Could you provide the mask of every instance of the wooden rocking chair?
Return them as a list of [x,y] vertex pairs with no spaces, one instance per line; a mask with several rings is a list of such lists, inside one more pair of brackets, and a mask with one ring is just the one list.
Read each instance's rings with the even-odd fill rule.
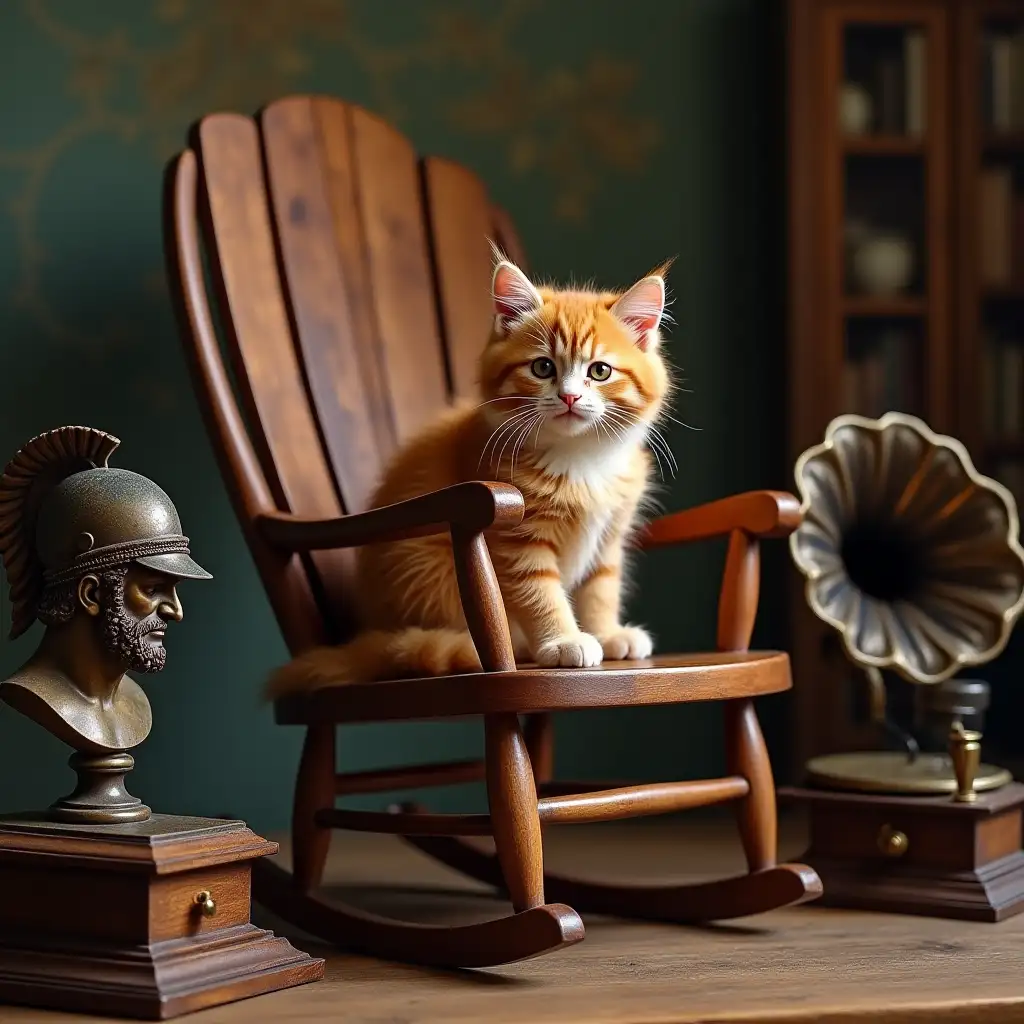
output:
[[[169,274],[201,408],[240,522],[290,652],[344,638],[351,627],[351,548],[415,533],[450,531],[463,606],[484,670],[479,675],[346,685],[277,701],[276,722],[306,727],[293,807],[293,874],[267,863],[254,872],[254,897],[288,922],[348,949],[390,959],[450,967],[481,967],[535,956],[583,939],[583,925],[575,909],[673,922],[700,922],[748,915],[813,898],[822,891],[818,877],[806,865],[776,864],[775,784],[752,698],[792,686],[786,653],[747,651],[759,594],[758,538],[784,536],[799,523],[798,502],[788,493],[752,492],[658,519],[645,533],[646,547],[729,537],[719,608],[717,652],[581,669],[516,668],[486,535],[522,519],[523,497],[510,485],[475,481],[382,509],[366,510],[366,501],[387,453],[452,399],[474,394],[474,363],[491,322],[489,237],[526,266],[514,229],[471,172],[442,158],[420,159],[402,134],[366,111],[331,98],[296,96],[274,102],[255,119],[227,112],[204,117],[169,168],[165,211]],[[552,781],[551,711],[708,700],[725,702],[729,776],[719,779],[621,787]],[[664,813],[735,800],[749,874],[706,884],[641,887],[596,884],[543,873],[541,826]],[[397,922],[326,902],[316,894],[334,828],[396,833],[439,860],[510,895],[514,915],[469,926],[443,927]],[[485,737],[484,762],[438,764],[336,775],[337,724],[481,716]],[[486,780],[489,815],[429,814],[415,807],[381,814],[335,808],[339,796],[480,780]],[[218,345],[204,277],[205,254],[240,404]],[[495,856],[462,837],[493,835]]]

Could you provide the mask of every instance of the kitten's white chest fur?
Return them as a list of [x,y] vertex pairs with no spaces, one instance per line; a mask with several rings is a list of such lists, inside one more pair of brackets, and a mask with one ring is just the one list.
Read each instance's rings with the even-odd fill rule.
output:
[[570,590],[576,587],[595,566],[602,541],[611,523],[613,510],[609,508],[603,508],[587,519],[577,534],[574,544],[565,546],[559,560],[559,569],[565,588]]
[[623,489],[616,485],[623,476],[629,473],[637,445],[642,442],[643,431],[637,428],[623,433],[621,441],[610,443],[607,437],[598,435],[567,439],[562,443],[552,445],[541,458],[540,464],[548,473],[561,476],[587,490],[591,496],[587,504],[591,510],[577,532],[574,543],[565,546],[559,556],[559,570],[566,590],[574,589],[596,565],[602,542],[620,510]]
[[611,440],[607,434],[600,432],[590,433],[580,437],[559,439],[547,447],[538,460],[539,465],[550,474],[565,477],[568,481],[586,486],[598,496],[609,488],[612,481],[628,472],[637,447],[643,443],[646,429],[642,424],[620,431],[617,438]]

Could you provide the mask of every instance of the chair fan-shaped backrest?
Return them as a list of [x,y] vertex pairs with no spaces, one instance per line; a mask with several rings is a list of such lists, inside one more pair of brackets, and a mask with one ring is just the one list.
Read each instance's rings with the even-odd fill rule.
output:
[[[194,127],[190,147],[172,163],[167,201],[168,264],[201,405],[239,516],[290,649],[345,635],[350,627],[350,553],[325,553],[285,560],[265,549],[251,527],[252,516],[270,508],[326,518],[362,510],[391,451],[452,399],[473,394],[475,359],[490,327],[490,238],[521,261],[520,245],[506,217],[491,204],[483,184],[468,169],[441,158],[419,158],[408,140],[394,128],[363,109],[327,97],[293,96],[272,103],[255,119],[233,113],[209,114]],[[219,316],[225,340],[222,350],[213,331],[211,305]]]

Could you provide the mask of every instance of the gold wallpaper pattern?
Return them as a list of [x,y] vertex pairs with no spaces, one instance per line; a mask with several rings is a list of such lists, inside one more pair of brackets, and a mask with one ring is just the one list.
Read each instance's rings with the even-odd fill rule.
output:
[[[81,29],[54,0],[18,0],[28,23],[65,56],[69,68],[66,86],[76,112],[48,136],[29,148],[0,148],[0,168],[14,170],[16,183],[6,212],[14,220],[20,276],[10,300],[53,340],[72,342],[85,357],[94,351],[75,326],[62,321],[46,297],[43,271],[48,254],[38,226],[40,206],[50,174],[71,149],[92,136],[112,136],[127,144],[144,140],[151,146],[155,163],[167,159],[181,146],[188,124],[214,109],[250,112],[269,99],[301,89],[316,60],[348,61],[365,78],[377,112],[408,131],[409,110],[402,96],[412,74],[456,72],[472,85],[459,99],[441,100],[443,118],[455,133],[483,138],[499,146],[512,175],[539,178],[555,219],[583,225],[594,199],[611,175],[639,173],[646,167],[661,138],[655,119],[634,113],[640,68],[634,63],[593,52],[579,66],[546,63],[516,43],[538,27],[530,20],[543,17],[538,0],[501,0],[474,10],[437,1],[396,5],[421,17],[423,30],[387,42],[363,27],[368,4],[361,0],[146,0],[159,42],[143,43],[124,26],[94,33]],[[145,282],[149,290],[163,288],[162,273]]]

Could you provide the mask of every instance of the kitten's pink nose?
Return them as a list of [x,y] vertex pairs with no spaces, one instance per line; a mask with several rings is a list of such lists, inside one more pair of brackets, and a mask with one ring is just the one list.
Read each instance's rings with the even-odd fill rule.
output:
[[559,394],[559,397],[567,406],[571,411],[572,405],[582,396],[574,394]]

